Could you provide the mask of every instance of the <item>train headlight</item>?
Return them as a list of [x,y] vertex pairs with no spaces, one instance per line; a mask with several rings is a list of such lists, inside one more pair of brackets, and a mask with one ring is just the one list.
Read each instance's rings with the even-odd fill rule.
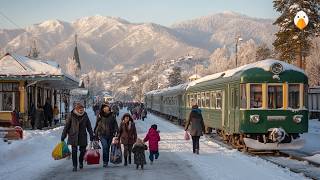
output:
[[302,121],[303,115],[294,115],[293,117],[293,121],[298,124],[299,123]]
[[250,122],[254,123],[258,123],[260,120],[260,119],[259,115],[250,115]]

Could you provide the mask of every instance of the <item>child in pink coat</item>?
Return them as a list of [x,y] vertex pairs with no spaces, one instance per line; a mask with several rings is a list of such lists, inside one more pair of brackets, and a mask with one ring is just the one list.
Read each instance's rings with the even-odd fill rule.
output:
[[160,139],[159,131],[157,131],[157,125],[155,124],[153,124],[149,130],[145,138],[144,137],[144,142],[150,141],[149,142],[149,152],[150,150],[149,158],[151,162],[152,165],[154,158],[157,159],[158,159],[159,155],[159,148],[158,143],[160,140]]

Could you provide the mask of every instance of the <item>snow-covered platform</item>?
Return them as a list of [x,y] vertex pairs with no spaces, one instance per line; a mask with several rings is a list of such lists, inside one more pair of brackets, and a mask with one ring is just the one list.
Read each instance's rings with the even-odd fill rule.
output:
[[[177,180],[200,179],[228,180],[229,179],[258,179],[262,180],[279,179],[283,180],[288,179],[306,179],[303,175],[294,173],[286,169],[273,164],[258,157],[254,157],[248,156],[236,150],[229,150],[203,137],[200,140],[200,155],[193,154],[191,141],[184,140],[184,132],[183,128],[172,124],[172,123],[151,114],[150,113],[145,121],[136,121],[139,137],[143,138],[152,124],[157,124],[160,131],[161,140],[160,145],[160,158],[151,166],[148,160],[145,170],[136,170],[134,165],[130,165],[126,167],[122,165],[111,165],[105,169],[98,165],[85,166],[83,170],[73,173],[71,160],[66,160],[54,161],[51,157],[51,151],[60,138],[62,128],[58,128],[46,131],[28,131],[24,141],[16,142],[10,145],[0,142],[0,179],[4,179],[8,180],[13,179],[17,180],[22,179],[93,179],[128,179],[132,180],[137,179],[141,180],[160,179],[173,179]],[[95,120],[92,111],[88,111],[93,125]],[[149,153],[146,153],[147,158]]]

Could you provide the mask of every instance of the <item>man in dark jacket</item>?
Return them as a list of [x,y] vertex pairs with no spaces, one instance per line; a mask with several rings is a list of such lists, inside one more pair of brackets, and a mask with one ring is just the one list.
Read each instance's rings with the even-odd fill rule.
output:
[[45,105],[44,106],[45,123],[46,124],[44,124],[46,128],[48,126],[48,122],[50,127],[52,126],[53,112],[53,111],[50,101],[49,97],[46,101]]
[[193,105],[190,113],[189,118],[186,125],[185,131],[187,131],[190,124],[191,122],[191,128],[190,135],[192,136],[193,148],[193,153],[199,154],[199,142],[200,136],[202,136],[205,129],[203,118],[200,110],[197,105]]
[[90,136],[90,141],[92,141],[94,136],[92,128],[91,123],[87,114],[84,110],[84,106],[80,103],[76,103],[74,108],[71,113],[70,117],[68,117],[67,121],[65,126],[61,137],[61,141],[65,141],[64,140],[68,134],[68,144],[72,146],[72,153],[73,171],[77,171],[77,166],[78,164],[77,157],[78,145],[80,150],[79,163],[79,168],[82,169],[83,167],[83,160],[86,149],[87,143],[87,130]]
[[107,167],[108,165],[109,159],[109,155],[110,147],[113,137],[115,137],[118,132],[118,125],[115,117],[111,111],[110,106],[104,103],[101,107],[100,113],[97,117],[96,125],[95,126],[94,130],[95,134],[99,136],[100,139],[103,147],[103,167]]

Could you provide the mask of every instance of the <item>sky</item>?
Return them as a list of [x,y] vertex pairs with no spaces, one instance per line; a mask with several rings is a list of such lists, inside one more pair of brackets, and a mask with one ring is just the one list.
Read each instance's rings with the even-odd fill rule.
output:
[[[232,11],[254,17],[263,18],[276,18],[277,14],[273,8],[272,0],[0,0],[0,29],[9,29],[21,27],[23,28],[27,26],[45,21],[51,19],[56,19],[64,21],[71,22],[82,17],[89,16],[98,15],[119,17],[135,23],[147,22],[151,22],[167,26],[169,26],[176,22],[187,20],[220,12],[227,11]],[[8,18],[13,22],[9,22]]]

